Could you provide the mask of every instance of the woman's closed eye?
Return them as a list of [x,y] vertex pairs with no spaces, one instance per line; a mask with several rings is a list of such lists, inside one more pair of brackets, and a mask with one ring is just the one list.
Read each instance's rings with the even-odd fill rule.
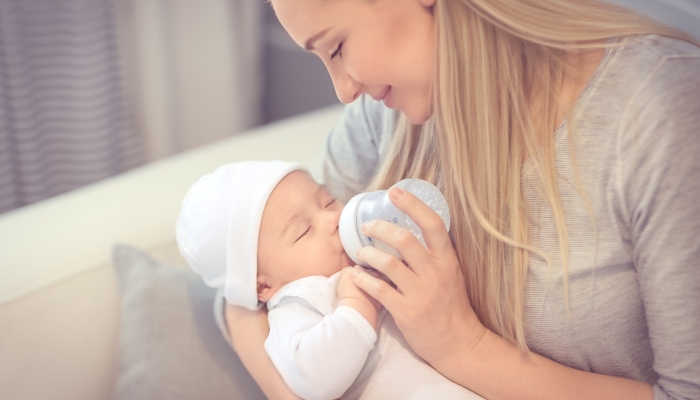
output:
[[329,201],[331,202],[328,202],[325,206],[325,208],[327,208],[331,206],[332,204],[336,202],[336,199],[334,198]]
[[293,242],[295,243],[297,242],[309,232],[311,228],[311,225],[309,225],[309,227]]
[[341,56],[342,58],[342,52],[341,52],[343,44],[343,42],[340,42],[340,43],[335,51],[332,53],[330,58],[331,60],[337,56]]

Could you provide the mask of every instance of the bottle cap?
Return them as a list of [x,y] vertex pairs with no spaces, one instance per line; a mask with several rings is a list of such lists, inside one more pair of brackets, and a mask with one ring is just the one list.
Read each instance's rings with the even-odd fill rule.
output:
[[367,264],[359,261],[356,257],[356,252],[364,246],[360,238],[360,232],[357,226],[357,210],[361,200],[369,193],[362,193],[353,197],[345,206],[341,213],[339,221],[339,233],[342,244],[347,254],[357,265],[368,266]]

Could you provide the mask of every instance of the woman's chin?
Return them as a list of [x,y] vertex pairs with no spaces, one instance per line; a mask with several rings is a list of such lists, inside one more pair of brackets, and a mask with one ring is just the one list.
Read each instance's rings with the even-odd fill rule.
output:
[[415,109],[401,110],[404,115],[411,124],[416,125],[420,125],[426,122],[432,115],[432,111],[431,107],[422,107]]

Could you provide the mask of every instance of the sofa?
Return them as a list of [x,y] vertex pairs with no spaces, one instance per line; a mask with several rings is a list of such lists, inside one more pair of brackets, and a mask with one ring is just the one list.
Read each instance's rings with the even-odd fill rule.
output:
[[[175,243],[174,228],[182,198],[197,178],[222,164],[251,159],[280,159],[303,162],[318,177],[323,140],[342,112],[341,105],[323,109],[257,128],[208,145],[154,162],[92,185],[7,213],[0,216],[0,399],[17,400],[41,399],[72,400],[91,400],[112,398],[121,369],[119,360],[124,344],[120,336],[122,324],[129,316],[120,300],[124,282],[118,282],[112,260],[114,245],[127,244],[144,251],[156,262],[186,270]],[[259,396],[259,388],[244,388],[239,393],[258,393],[234,398]],[[248,375],[239,385],[256,386]],[[211,308],[204,307],[198,313],[211,313]]]

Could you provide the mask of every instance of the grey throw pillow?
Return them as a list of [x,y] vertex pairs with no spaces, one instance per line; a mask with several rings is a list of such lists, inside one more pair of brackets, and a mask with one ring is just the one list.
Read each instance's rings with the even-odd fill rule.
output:
[[213,310],[215,291],[204,284],[199,276],[190,270],[160,265],[135,248],[127,246],[116,246],[113,251],[113,261],[121,295],[121,323],[119,364],[114,395],[115,400],[132,400],[175,399],[179,400],[232,399],[265,399],[263,394],[222,335],[215,322]]

